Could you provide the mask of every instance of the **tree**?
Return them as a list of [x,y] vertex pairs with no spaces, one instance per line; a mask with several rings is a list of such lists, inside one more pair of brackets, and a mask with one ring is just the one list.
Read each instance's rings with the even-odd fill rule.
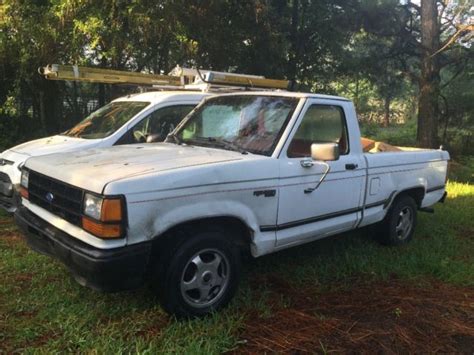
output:
[[420,52],[421,70],[419,78],[418,126],[417,135],[417,141],[420,146],[433,148],[437,146],[438,142],[438,118],[439,110],[438,106],[440,75],[440,65],[438,62],[438,57],[434,54],[440,47],[440,31],[438,23],[438,12],[436,0],[422,0],[420,10],[421,32]]
[[[153,72],[167,72],[176,64],[257,74],[297,81],[300,90],[322,91],[328,93],[351,93],[357,105],[371,111],[366,114],[371,117],[383,105],[386,125],[407,86],[407,76],[420,88],[419,113],[419,146],[435,146],[439,112],[453,112],[452,97],[446,93],[445,85],[464,73],[467,60],[473,56],[467,45],[472,29],[469,19],[469,0],[458,0],[455,4],[431,0],[423,0],[420,6],[409,1],[391,0],[208,0],[113,0],[102,2],[90,0],[5,0],[0,3],[0,116],[11,118],[11,122],[0,125],[8,128],[8,132],[15,132],[20,123],[32,128],[18,140],[57,132],[81,118],[90,108],[89,102],[104,103],[112,97],[126,93],[131,88],[120,88],[93,84],[89,85],[46,81],[36,73],[37,67],[50,63],[64,63]],[[447,98],[442,100],[439,108],[438,97]]]
[[[470,19],[468,13],[471,6],[468,1],[458,1],[456,5],[454,2],[434,0],[421,0],[420,6],[414,4],[409,1],[405,6],[411,14],[406,31],[411,37],[406,43],[412,47],[418,57],[418,70],[410,72],[417,82],[419,87],[417,144],[423,147],[434,148],[438,147],[438,132],[440,85],[441,70],[446,67],[461,62],[466,55],[470,55],[466,47],[461,44],[468,37],[472,37],[473,25],[469,23]],[[416,17],[419,17],[419,31],[416,30],[417,22]]]

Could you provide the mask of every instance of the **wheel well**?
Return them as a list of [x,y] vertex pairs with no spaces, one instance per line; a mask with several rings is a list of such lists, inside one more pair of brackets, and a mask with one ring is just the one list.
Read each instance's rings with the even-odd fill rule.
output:
[[250,245],[252,241],[252,233],[249,227],[241,220],[235,217],[221,216],[223,217],[213,217],[203,218],[182,223],[174,226],[155,239],[153,249],[158,250],[163,250],[163,248],[171,247],[170,243],[178,243],[185,239],[189,235],[188,231],[215,231],[217,230],[229,232],[229,236],[235,244],[245,252],[250,252]]
[[424,187],[415,187],[417,188],[413,188],[401,191],[397,196],[398,197],[404,195],[406,195],[412,197],[415,201],[418,207],[421,207],[421,204],[425,194],[425,190]]

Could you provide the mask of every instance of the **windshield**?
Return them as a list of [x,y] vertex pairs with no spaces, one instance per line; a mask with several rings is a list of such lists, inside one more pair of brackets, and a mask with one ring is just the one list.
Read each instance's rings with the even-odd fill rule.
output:
[[112,102],[94,112],[75,126],[62,134],[67,136],[90,139],[99,139],[107,137],[113,133],[151,103],[147,102],[133,101],[120,101],[118,102]]
[[296,107],[299,99],[273,96],[232,95],[234,96],[225,96],[209,99],[192,113],[175,135],[177,141],[192,145],[211,146],[225,149],[264,155],[271,155],[285,127]]

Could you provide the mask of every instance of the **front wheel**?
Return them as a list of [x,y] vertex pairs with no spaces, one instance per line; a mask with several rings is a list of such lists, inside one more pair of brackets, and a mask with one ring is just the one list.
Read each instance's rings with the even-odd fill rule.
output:
[[238,248],[231,242],[227,241],[224,235],[218,232],[206,232],[192,236],[190,238],[178,246],[172,254],[161,268],[161,274],[157,278],[155,287],[163,308],[169,313],[182,317],[200,317],[226,306],[234,295],[238,285],[240,273],[240,256]]
[[414,200],[410,196],[404,195],[396,199],[388,212],[386,217],[381,223],[378,233],[379,235],[379,239],[382,244],[395,246],[408,243],[412,238],[416,224],[417,210],[417,206]]

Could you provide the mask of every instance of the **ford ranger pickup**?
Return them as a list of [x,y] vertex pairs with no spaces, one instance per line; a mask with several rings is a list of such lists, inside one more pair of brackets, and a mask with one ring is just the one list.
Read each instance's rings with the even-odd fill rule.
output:
[[363,152],[355,108],[351,101],[340,97],[302,93],[264,91],[226,94],[207,98],[182,121],[163,143],[125,145],[29,158],[22,169],[21,186],[22,205],[14,215],[32,249],[59,259],[79,283],[98,290],[113,291],[132,288],[147,283],[151,284],[165,310],[179,316],[201,316],[225,306],[234,295],[238,285],[242,255],[246,253],[256,257],[368,225],[377,225],[377,236],[384,245],[402,245],[412,240],[418,212],[444,200],[449,154],[445,151],[402,147],[400,152]]

